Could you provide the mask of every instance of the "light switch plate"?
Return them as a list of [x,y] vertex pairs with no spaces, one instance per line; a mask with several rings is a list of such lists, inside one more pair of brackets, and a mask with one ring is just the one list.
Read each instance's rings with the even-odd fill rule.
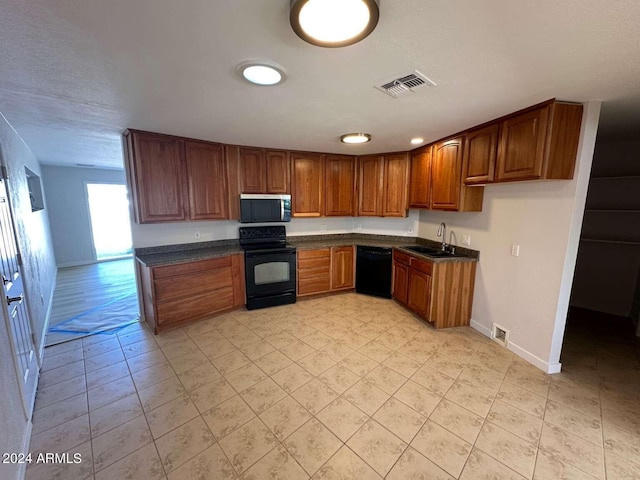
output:
[[519,256],[520,246],[518,245],[512,245],[511,250],[511,255],[517,257]]
[[463,234],[462,237],[462,244],[465,245],[470,246],[471,244],[471,237],[468,235]]

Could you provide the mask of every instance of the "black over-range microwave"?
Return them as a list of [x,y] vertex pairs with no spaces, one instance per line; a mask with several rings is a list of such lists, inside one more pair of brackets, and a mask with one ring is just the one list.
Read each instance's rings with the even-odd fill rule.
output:
[[289,222],[291,219],[291,195],[285,194],[281,195],[269,194],[240,194],[240,223],[247,223],[284,222]]

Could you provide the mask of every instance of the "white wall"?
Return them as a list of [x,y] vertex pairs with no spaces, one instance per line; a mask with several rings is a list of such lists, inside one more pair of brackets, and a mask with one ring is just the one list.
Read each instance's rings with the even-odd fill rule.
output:
[[[436,240],[436,231],[440,222],[444,222],[457,238],[457,244],[461,246],[462,234],[471,235],[471,248],[480,251],[480,261],[477,271],[471,325],[488,335],[494,322],[510,330],[509,349],[549,373],[560,370],[559,358],[577,250],[600,107],[597,101],[585,105],[576,170],[573,181],[557,181],[520,182],[485,186],[483,211],[478,213],[464,213],[425,211],[420,212],[419,236]],[[511,255],[511,245],[520,245],[520,254],[517,258]]]
[[47,201],[47,209],[56,261],[58,267],[63,267],[93,263],[96,259],[91,228],[89,208],[85,186],[85,182],[126,184],[124,170],[110,170],[104,169],[54,166],[43,165],[42,170],[42,182]]
[[[292,236],[322,234],[361,233],[406,236],[417,236],[419,216],[418,211],[410,211],[407,218],[349,217],[293,218],[291,222],[285,224],[288,235]],[[155,246],[209,241],[238,238],[238,228],[243,225],[236,221],[200,221],[196,222],[188,222],[157,224],[132,225],[133,244],[135,248]],[[200,239],[195,238],[195,232],[200,232]]]
[[[9,177],[7,184],[13,212],[19,249],[22,254],[25,289],[32,324],[38,347],[42,347],[55,279],[56,270],[52,249],[48,221],[45,210],[32,212],[25,172],[25,166],[37,174],[41,174],[38,162],[28,147],[0,113],[0,146]],[[30,422],[24,411],[9,346],[10,338],[5,317],[0,319],[0,452],[27,452],[29,438],[28,433]],[[21,466],[14,464],[0,464],[0,478],[9,480],[21,478]]]

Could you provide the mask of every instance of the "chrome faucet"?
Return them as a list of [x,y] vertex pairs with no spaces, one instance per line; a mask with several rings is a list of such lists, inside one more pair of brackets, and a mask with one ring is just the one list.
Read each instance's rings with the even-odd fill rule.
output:
[[442,251],[446,251],[447,246],[446,239],[446,226],[444,222],[442,222],[439,227],[437,231],[437,235],[438,237],[442,236],[442,243],[441,247]]

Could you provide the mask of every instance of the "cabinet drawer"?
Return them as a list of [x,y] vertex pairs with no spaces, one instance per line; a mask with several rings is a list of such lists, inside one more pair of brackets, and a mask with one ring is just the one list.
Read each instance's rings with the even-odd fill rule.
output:
[[214,313],[218,311],[232,308],[234,304],[233,299],[233,287],[225,287],[211,292],[191,297],[187,300],[175,300],[159,303],[156,305],[156,319],[158,325],[165,325],[205,316]]
[[396,262],[406,265],[410,265],[410,261],[412,257],[409,255],[394,249],[393,252],[393,260]]
[[330,290],[330,276],[328,271],[323,275],[317,275],[299,276],[298,281],[298,295],[304,295],[327,292]]
[[182,275],[220,268],[231,266],[231,256],[228,255],[224,257],[204,260],[199,261],[156,267],[153,268],[153,276],[155,280],[177,275]]
[[330,248],[325,248],[323,249],[301,250],[297,251],[298,261],[300,262],[305,261],[311,259],[323,258],[328,259],[330,258]]
[[186,275],[167,277],[154,280],[155,300],[159,302],[180,298],[189,297],[201,293],[209,292],[215,289],[232,286],[232,281],[233,277],[231,267],[225,267],[212,270],[207,270]]
[[430,275],[432,274],[432,267],[433,269],[432,263],[425,261],[419,259],[411,256],[410,261],[410,267]]

